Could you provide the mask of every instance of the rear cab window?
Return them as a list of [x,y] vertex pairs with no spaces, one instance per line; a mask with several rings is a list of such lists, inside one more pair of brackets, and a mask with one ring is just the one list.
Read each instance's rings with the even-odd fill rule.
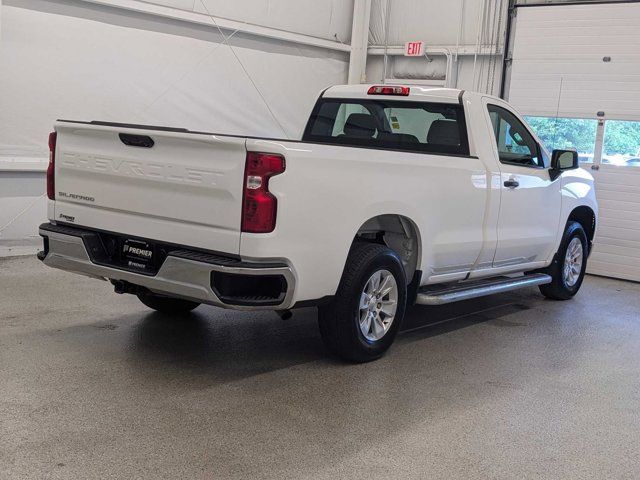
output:
[[303,135],[303,141],[350,146],[452,155],[469,156],[469,148],[464,114],[461,104],[451,104],[387,100],[321,98],[316,105]]

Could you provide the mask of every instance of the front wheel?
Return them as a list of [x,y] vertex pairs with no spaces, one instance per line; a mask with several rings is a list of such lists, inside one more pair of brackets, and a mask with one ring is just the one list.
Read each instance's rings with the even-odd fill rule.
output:
[[348,361],[365,362],[377,359],[384,354],[391,345],[400,327],[405,312],[406,298],[406,278],[403,265],[396,253],[384,245],[365,243],[355,243],[351,250],[335,297],[332,303],[319,309],[319,325],[322,338],[326,347]]
[[577,222],[568,222],[560,247],[552,264],[545,272],[553,277],[551,283],[539,286],[541,293],[548,298],[558,300],[567,300],[573,297],[577,293],[580,288],[584,278],[588,253],[588,242],[586,234],[581,224]]

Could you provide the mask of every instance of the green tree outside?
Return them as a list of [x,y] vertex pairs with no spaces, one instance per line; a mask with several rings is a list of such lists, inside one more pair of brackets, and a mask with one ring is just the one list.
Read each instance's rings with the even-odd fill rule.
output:
[[609,120],[605,122],[605,134],[603,144],[603,154],[607,155],[624,154],[634,156],[640,156],[640,122],[621,121]]
[[534,131],[549,150],[558,149],[571,149],[575,148],[579,153],[593,154],[594,152],[597,124],[597,120],[591,119],[582,119],[560,118],[538,117],[529,116],[525,118]]
[[[593,155],[594,151],[597,125],[597,120],[591,119],[558,118],[526,116],[526,120],[548,149],[567,149],[574,148],[580,153]],[[617,155],[640,156],[640,122],[608,120],[605,124],[605,135],[603,143],[603,155]]]

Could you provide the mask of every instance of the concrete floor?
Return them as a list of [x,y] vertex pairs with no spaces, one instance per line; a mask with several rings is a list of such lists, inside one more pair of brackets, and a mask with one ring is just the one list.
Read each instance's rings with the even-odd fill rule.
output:
[[640,478],[640,285],[589,276],[578,296],[571,302],[545,301],[535,289],[438,308],[412,308],[394,347],[382,360],[364,365],[346,365],[327,357],[320,343],[314,309],[298,310],[290,321],[282,321],[273,313],[245,314],[201,306],[188,318],[176,322],[145,309],[134,297],[114,295],[108,284],[45,268],[32,256],[0,260],[0,478],[247,478],[302,479],[306,478],[555,479],[627,479]]

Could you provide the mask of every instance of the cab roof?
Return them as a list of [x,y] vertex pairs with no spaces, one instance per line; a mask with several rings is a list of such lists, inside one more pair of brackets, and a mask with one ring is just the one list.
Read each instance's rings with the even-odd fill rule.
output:
[[383,86],[404,86],[409,87],[409,95],[374,95],[368,94],[368,90],[373,86],[382,86],[382,84],[337,85],[330,87],[323,92],[322,98],[340,98],[363,99],[383,99],[403,101],[421,101],[439,103],[459,103],[461,94],[464,90],[449,88],[412,85],[402,85],[401,83],[387,84]]

